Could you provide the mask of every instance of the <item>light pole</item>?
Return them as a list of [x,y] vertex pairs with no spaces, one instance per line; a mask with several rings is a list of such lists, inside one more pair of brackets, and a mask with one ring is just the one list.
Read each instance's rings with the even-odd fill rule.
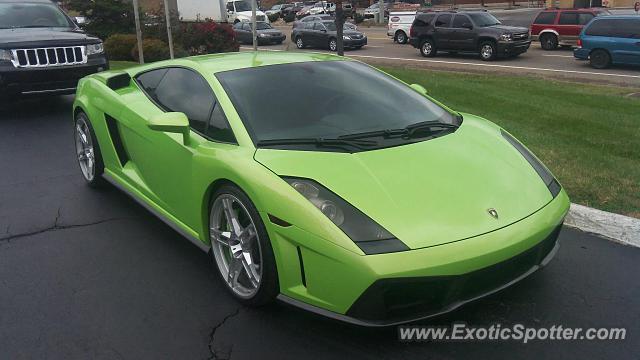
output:
[[[344,56],[344,40],[343,36],[344,18],[343,13],[342,0],[336,0],[336,20],[335,20],[337,31],[336,37],[337,37],[336,41],[337,47],[336,51],[339,56]],[[331,6],[328,2],[326,6]]]
[[168,42],[170,54],[170,58],[174,60],[174,49],[172,35],[171,19],[170,10],[168,4],[168,0],[164,0],[164,6],[165,18],[167,30]]
[[253,51],[257,51],[257,33],[256,29],[257,25],[256,14],[256,8],[257,6],[256,1],[258,0],[251,0],[252,12],[252,31],[253,47]]
[[134,15],[136,30],[137,42],[139,58],[139,62],[140,64],[144,64],[144,58],[142,40],[142,33],[140,24],[139,9],[138,0],[133,0],[134,11]]

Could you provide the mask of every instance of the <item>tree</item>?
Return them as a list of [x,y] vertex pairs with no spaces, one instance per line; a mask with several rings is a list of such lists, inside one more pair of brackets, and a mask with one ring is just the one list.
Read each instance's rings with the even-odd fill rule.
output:
[[115,33],[135,33],[135,26],[133,12],[133,8],[130,1],[124,0],[69,0],[67,5],[69,9],[75,10],[87,18],[87,24],[83,27],[90,33],[104,39]]

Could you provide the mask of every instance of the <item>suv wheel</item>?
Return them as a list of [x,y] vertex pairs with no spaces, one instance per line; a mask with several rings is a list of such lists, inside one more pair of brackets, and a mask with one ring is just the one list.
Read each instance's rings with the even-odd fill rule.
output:
[[296,39],[296,46],[298,49],[302,49],[306,46],[305,45],[303,41],[302,37],[298,36]]
[[554,50],[557,48],[558,44],[558,39],[556,35],[554,34],[547,33],[540,36],[540,40],[541,46],[544,50]]
[[594,68],[599,69],[603,69],[609,67],[611,62],[611,58],[607,51],[599,49],[593,51],[590,55],[590,65]]
[[483,42],[480,46],[480,56],[483,61],[489,61],[495,59],[497,54],[497,49],[495,44],[496,43],[487,41],[488,42]]
[[407,42],[407,35],[403,32],[405,31],[398,31],[395,36],[395,41],[400,44],[406,44]]
[[422,56],[427,57],[433,57],[437,54],[437,49],[435,47],[435,45],[431,39],[426,39],[421,43],[420,50]]

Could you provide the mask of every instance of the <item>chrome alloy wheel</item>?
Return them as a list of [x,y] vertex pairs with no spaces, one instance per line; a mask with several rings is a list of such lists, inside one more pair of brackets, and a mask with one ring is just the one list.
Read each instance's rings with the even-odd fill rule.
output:
[[298,49],[302,49],[304,48],[304,44],[302,38],[300,37],[299,36],[296,40],[296,45]]
[[262,252],[255,224],[245,206],[239,199],[232,195],[224,193],[217,198],[212,205],[210,219],[210,235],[213,255],[222,276],[232,291],[238,296],[245,299],[252,298],[259,290],[261,283],[263,263]]
[[329,48],[330,50],[335,52],[337,49],[337,40],[333,39],[331,39],[329,43]]
[[493,55],[493,50],[494,52],[493,46],[489,44],[486,44],[481,47],[481,55],[483,59],[490,59]]
[[432,45],[429,41],[425,41],[422,46],[422,53],[425,55],[430,55],[433,49],[432,50]]
[[95,161],[94,148],[89,127],[85,118],[79,117],[76,122],[75,139],[77,157],[82,173],[86,180],[90,182],[95,178]]

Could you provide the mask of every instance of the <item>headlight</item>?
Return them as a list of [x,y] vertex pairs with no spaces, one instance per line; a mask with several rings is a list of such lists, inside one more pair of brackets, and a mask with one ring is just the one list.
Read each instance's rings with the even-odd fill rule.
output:
[[351,40],[351,37],[349,36],[344,35],[343,38],[343,40]]
[[258,34],[259,37],[266,37],[267,35],[263,33]]
[[87,54],[87,55],[91,55],[100,54],[104,52],[104,48],[103,43],[100,43],[96,44],[91,44],[86,46]]
[[0,61],[11,61],[12,59],[12,54],[10,50],[4,50],[0,49]]
[[541,178],[544,183],[547,187],[554,198],[557,196],[561,189],[561,186],[555,178],[542,162],[535,157],[529,150],[511,135],[502,129],[501,131],[502,136],[521,153],[521,154],[530,164]]
[[282,178],[308,200],[347,235],[367,255],[402,251],[409,250],[408,247],[385,229],[359,210],[329,190],[312,180],[296,178],[286,178]]
[[512,39],[512,35],[510,34],[503,34],[500,36],[500,40],[505,41],[511,41]]

